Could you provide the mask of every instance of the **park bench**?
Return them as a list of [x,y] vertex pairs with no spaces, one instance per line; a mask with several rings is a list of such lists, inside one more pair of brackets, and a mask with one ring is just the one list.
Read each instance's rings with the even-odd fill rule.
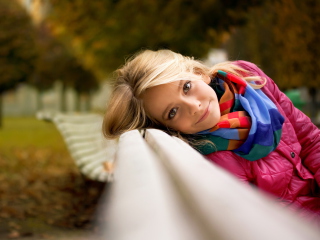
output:
[[102,130],[102,116],[98,114],[82,114],[78,113],[72,114],[68,114],[45,112],[39,112],[36,118],[43,120],[53,122],[61,134],[70,153],[81,173],[88,179],[103,182],[112,181],[113,167],[114,155],[117,143],[115,140],[108,140],[103,137]]
[[232,175],[209,161],[180,139],[171,136],[159,130],[149,129],[141,131],[135,130],[122,134],[119,141],[113,141],[105,140],[101,133],[102,116],[95,114],[58,114],[47,118],[53,121],[61,133],[77,165],[82,173],[93,180],[104,181],[109,181],[104,194],[100,200],[99,217],[100,231],[91,239],[141,240],[249,240],[285,239],[296,240],[320,240],[320,232],[315,226],[299,219],[294,213],[278,205],[276,200],[255,188],[242,183]]
[[211,239],[220,240],[271,240],[279,239],[302,240],[320,239],[320,230],[308,223],[301,220],[292,212],[279,206],[275,199],[253,187],[243,184],[236,178],[219,167],[209,162],[201,155],[180,139],[170,136],[159,130],[149,129],[141,132],[134,130],[123,134],[120,138],[115,160],[114,180],[109,187],[101,201],[102,206],[99,212],[103,231],[99,233],[100,239],[135,240],[207,240]]

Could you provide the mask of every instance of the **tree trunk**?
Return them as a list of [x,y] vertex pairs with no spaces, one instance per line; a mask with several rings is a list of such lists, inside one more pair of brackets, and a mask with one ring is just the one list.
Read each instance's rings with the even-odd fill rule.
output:
[[88,93],[85,93],[85,104],[84,102],[85,106],[85,110],[86,112],[90,112],[91,110],[91,96],[90,92],[86,92]]
[[80,104],[81,106],[80,101],[81,103],[80,93],[77,91],[75,91],[75,110],[76,112],[80,112],[81,108],[80,110]]
[[62,112],[66,112],[66,87],[64,83],[62,83],[61,91],[60,96],[60,111]]
[[0,91],[0,129],[2,129],[3,125],[3,100],[2,102],[3,98],[3,95]]
[[42,103],[43,90],[39,89],[36,89],[37,93],[36,100],[36,110],[39,111],[43,110],[43,101]]

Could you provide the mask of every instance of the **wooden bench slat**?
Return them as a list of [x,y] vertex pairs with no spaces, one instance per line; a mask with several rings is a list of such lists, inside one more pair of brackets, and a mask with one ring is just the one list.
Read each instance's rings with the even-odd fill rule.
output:
[[151,129],[146,131],[146,140],[158,155],[169,173],[179,187],[180,193],[188,204],[190,210],[194,211],[194,216],[198,218],[198,222],[211,237],[210,239],[223,239],[227,240],[238,239],[252,240],[283,239],[299,240],[310,239],[319,239],[320,235],[314,229],[298,219],[294,214],[274,203],[274,199],[242,183],[232,175],[211,163],[181,140],[170,136],[159,130]]
[[89,134],[87,133],[75,133],[71,132],[67,133],[62,133],[65,137],[65,141],[72,143],[75,142],[86,142],[86,140],[89,142],[94,142],[99,143],[99,145],[103,144],[103,146],[105,145],[105,141],[103,136],[101,134],[97,134],[92,131],[94,130],[89,130],[91,129],[87,130],[93,132]]
[[109,175],[105,170],[101,164],[94,164],[96,165],[89,167],[91,166],[86,165],[85,167],[81,168],[81,172],[86,175],[86,176],[90,178],[94,178],[95,180],[102,181],[106,181],[106,180],[110,181],[112,180],[112,176]]
[[79,157],[76,161],[76,164],[80,167],[89,163],[93,161],[98,161],[96,162],[102,163],[106,161],[110,161],[113,159],[108,159],[108,157],[110,157],[108,153],[102,152],[98,152],[91,155],[83,156]]
[[102,125],[102,116],[95,114],[56,114],[52,120],[63,137],[66,144],[72,157],[82,173],[87,177],[93,180],[102,181],[107,181],[112,179],[112,172],[106,172],[103,166],[105,162],[113,163],[114,159],[114,155],[116,147],[116,140],[107,140],[103,137],[101,129]]
[[113,182],[107,199],[104,202],[106,208],[102,213],[106,220],[103,224],[103,233],[101,239],[134,240],[199,240],[205,239],[195,223],[193,217],[184,209],[180,198],[168,179],[167,175],[156,156],[149,148],[137,130],[123,134],[120,139],[116,159],[116,169]]

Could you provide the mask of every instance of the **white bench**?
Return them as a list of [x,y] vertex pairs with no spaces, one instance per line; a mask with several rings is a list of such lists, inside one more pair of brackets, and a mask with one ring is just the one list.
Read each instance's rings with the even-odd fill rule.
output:
[[112,180],[113,172],[113,166],[114,156],[117,145],[117,141],[113,140],[106,140],[102,134],[102,116],[98,114],[43,114],[42,117],[39,113],[38,118],[45,120],[53,121],[63,138],[71,155],[80,171],[84,176],[92,180],[104,182]]
[[301,220],[294,214],[276,204],[273,199],[256,189],[243,184],[234,177],[219,167],[211,163],[181,140],[170,136],[159,130],[150,129],[145,131],[142,135],[136,130],[125,133],[120,137],[118,149],[116,155],[116,166],[114,174],[114,180],[111,184],[110,188],[102,202],[103,206],[100,212],[101,225],[102,230],[99,234],[99,239],[124,240],[206,240],[212,239],[223,240],[273,240],[277,239],[304,240],[320,240],[320,233],[314,226]]

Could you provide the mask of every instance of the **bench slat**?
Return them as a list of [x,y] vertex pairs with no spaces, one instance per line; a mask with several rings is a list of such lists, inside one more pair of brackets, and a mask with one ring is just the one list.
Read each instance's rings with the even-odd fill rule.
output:
[[193,216],[189,215],[183,206],[180,198],[170,182],[167,175],[155,154],[149,148],[137,130],[135,130],[122,135],[119,142],[119,149],[116,156],[116,168],[112,185],[107,199],[103,202],[107,208],[101,213],[107,221],[103,223],[103,230],[102,239],[133,240],[200,240],[204,239],[203,234],[198,228],[194,221]]
[[218,167],[208,161],[201,155],[180,139],[173,138],[161,131],[152,129],[146,131],[146,139],[150,146],[157,152],[159,157],[178,186],[181,194],[191,210],[198,219],[197,223],[201,224],[206,232],[211,235],[211,239],[239,240],[240,239],[250,240],[289,239],[294,240],[315,239],[319,239],[319,233],[305,223],[300,221],[294,214],[274,203],[274,199],[238,181],[235,177]]
[[52,120],[63,137],[64,140],[72,157],[82,173],[90,179],[100,181],[110,181],[112,178],[112,172],[105,171],[104,164],[106,162],[113,163],[115,150],[117,144],[115,140],[107,140],[103,137],[101,129],[102,125],[102,116],[95,114],[56,114]]

